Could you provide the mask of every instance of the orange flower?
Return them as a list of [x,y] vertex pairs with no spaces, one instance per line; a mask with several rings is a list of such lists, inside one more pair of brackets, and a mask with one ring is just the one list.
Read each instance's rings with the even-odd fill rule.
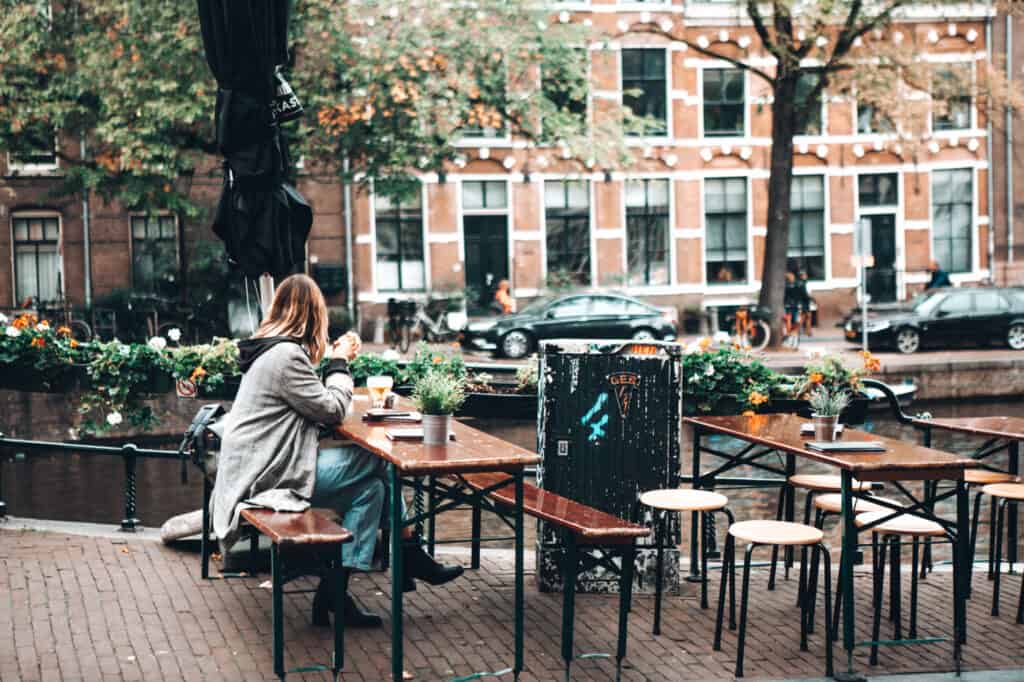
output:
[[741,413],[741,416],[750,417],[755,416],[756,413],[752,410],[746,410]]
[[710,337],[703,337],[698,344],[701,350],[706,350],[711,346],[712,340]]
[[78,340],[72,339],[71,339],[69,343],[70,347],[73,348],[77,348],[79,344]]
[[436,355],[432,357],[432,362],[434,365],[438,365],[443,363],[444,362],[444,358],[440,355]]
[[34,347],[41,348],[45,347],[46,343],[44,337],[35,337],[31,342],[30,346]]
[[190,381],[195,382],[199,379],[207,375],[207,371],[200,366],[194,369],[190,376]]
[[27,313],[18,317],[12,322],[12,326],[18,329],[25,329],[36,324],[37,322],[37,317],[33,314]]
[[751,392],[748,396],[748,402],[754,406],[759,406],[769,401],[769,399],[767,395],[762,394],[755,390]]
[[66,326],[61,326],[56,329],[58,334],[65,336],[70,336],[71,332],[70,328]]
[[817,372],[810,374],[809,379],[810,383],[818,384],[822,382],[824,378],[822,374]]

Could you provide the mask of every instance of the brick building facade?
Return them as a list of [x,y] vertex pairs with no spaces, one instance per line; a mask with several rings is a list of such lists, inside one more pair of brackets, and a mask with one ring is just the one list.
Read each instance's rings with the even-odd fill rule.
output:
[[[634,139],[636,164],[624,169],[582,169],[562,159],[558,148],[528,149],[523,141],[499,137],[467,138],[462,144],[462,160],[443,176],[423,175],[419,197],[396,205],[360,186],[353,192],[353,272],[357,303],[365,321],[379,313],[389,296],[465,290],[477,295],[492,281],[507,277],[520,300],[537,296],[556,281],[619,289],[661,304],[696,308],[752,300],[758,295],[766,227],[771,95],[763,81],[659,36],[624,28],[685,20],[690,40],[742,54],[762,68],[772,68],[751,28],[737,21],[734,3],[669,1],[623,4],[608,0],[558,3],[558,21],[587,21],[619,38],[590,46],[591,71],[590,116],[599,115],[603,103],[622,100],[624,89],[641,93],[629,102],[663,123],[654,136]],[[874,129],[871,114],[851,100],[824,96],[820,114],[795,141],[795,174],[789,267],[809,272],[810,288],[826,318],[853,303],[858,276],[851,262],[856,224],[869,224],[877,262],[869,285],[876,300],[903,298],[923,285],[928,260],[938,258],[959,284],[990,277],[990,218],[986,120],[974,102],[962,102],[932,121],[926,150],[915,159],[904,153],[898,135]],[[64,294],[75,303],[85,301],[82,197],[53,197],[57,169],[44,158],[23,160],[0,158],[4,178],[0,188],[0,260],[13,266],[10,277],[0,277],[0,305],[11,305],[33,287],[30,275],[50,272],[50,259],[60,259]],[[165,241],[172,227],[147,222],[93,196],[89,202],[92,297],[147,279],[146,267],[173,253],[183,261],[196,240],[209,238],[208,219],[175,224],[173,247]],[[884,37],[928,46],[923,58],[977,69],[987,60],[986,17],[979,4],[945,8],[944,13],[912,8]],[[308,252],[310,266],[345,264],[344,193],[337,178],[301,175],[299,186],[316,211]],[[190,190],[196,202],[212,207],[221,186],[215,174],[197,173]],[[341,292],[329,298],[336,305],[345,299]]]

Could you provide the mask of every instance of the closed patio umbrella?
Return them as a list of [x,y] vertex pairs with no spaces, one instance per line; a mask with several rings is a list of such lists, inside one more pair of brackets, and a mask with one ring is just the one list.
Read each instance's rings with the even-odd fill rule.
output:
[[288,151],[280,133],[277,112],[286,109],[293,118],[295,107],[274,107],[280,81],[276,68],[288,61],[287,38],[290,4],[289,0],[197,0],[206,59],[218,83],[215,117],[218,150],[224,155],[224,185],[213,225],[214,232],[224,241],[229,260],[249,278],[267,274],[279,278],[300,270],[305,258],[305,244],[312,222],[312,209],[297,190],[285,181],[290,164]]

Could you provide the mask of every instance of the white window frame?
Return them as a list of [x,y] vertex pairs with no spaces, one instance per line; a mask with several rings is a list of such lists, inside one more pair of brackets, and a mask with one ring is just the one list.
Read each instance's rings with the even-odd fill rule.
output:
[[[930,221],[929,236],[930,260],[935,260],[934,232],[935,216],[934,205],[934,176],[935,172],[958,171],[970,171],[972,182],[972,198],[970,235],[971,243],[970,266],[968,271],[952,273],[949,269],[951,279],[956,284],[975,280],[980,273],[979,252],[980,247],[978,230],[979,224],[978,168],[970,165],[953,163],[932,169],[928,172],[929,194],[929,217]],[[941,264],[944,268],[948,268],[950,264]]]
[[[741,69],[728,62],[722,62],[701,64],[698,70],[698,139],[705,144],[716,144],[741,141],[750,138],[751,125],[750,100],[750,85],[748,69]],[[743,102],[743,130],[741,134],[730,136],[707,136],[704,127],[704,86],[705,72],[709,70],[737,70],[742,72],[744,93]]]
[[376,195],[375,187],[371,181],[368,197],[369,231],[370,229],[369,241],[371,256],[371,286],[374,293],[382,293],[392,294],[396,292],[408,292],[412,294],[423,294],[430,291],[431,284],[429,251],[430,243],[427,237],[428,208],[427,201],[429,194],[426,183],[420,176],[421,232],[423,255],[424,278],[423,289],[381,289],[378,276],[377,243],[377,230]]
[[10,218],[8,222],[8,232],[10,240],[10,261],[11,305],[16,308],[20,303],[17,299],[16,242],[14,236],[14,220],[24,218],[56,218],[58,222],[58,252],[59,292],[60,298],[65,298],[66,286],[64,274],[64,255],[63,246],[64,230],[63,217],[60,212],[52,210],[18,210],[10,213]]
[[666,122],[664,135],[647,135],[625,136],[627,146],[646,146],[654,144],[665,144],[674,141],[674,100],[672,96],[672,59],[673,51],[669,45],[634,44],[621,45],[616,52],[618,75],[618,87],[617,92],[619,104],[625,106],[623,85],[624,75],[622,54],[624,50],[662,50],[665,54],[665,92]]
[[597,287],[596,248],[594,230],[596,213],[595,206],[595,192],[594,185],[596,181],[592,177],[581,175],[567,175],[556,177],[543,176],[537,178],[535,184],[539,186],[540,197],[541,231],[540,249],[541,257],[541,289],[546,289],[548,276],[547,227],[546,183],[550,181],[557,182],[587,182],[588,210],[588,243],[590,270],[589,275],[591,287]]
[[[650,295],[672,289],[677,283],[675,224],[675,179],[672,174],[655,173],[626,174],[621,183],[621,214],[622,276],[623,280],[622,287],[628,294]],[[664,284],[649,284],[630,286],[629,281],[629,244],[627,198],[629,182],[640,180],[664,180],[668,182],[668,214],[667,237],[669,243],[668,262],[668,282]]]
[[[513,232],[514,218],[513,208],[514,204],[512,181],[508,175],[482,174],[460,174],[454,177],[457,181],[457,203],[458,239],[459,256],[464,280],[466,259],[465,244],[464,219],[466,215],[504,215],[506,219],[507,262],[508,278],[514,294],[516,286],[514,264],[514,257],[515,241]],[[465,182],[501,182],[505,183],[506,205],[503,209],[489,209],[465,208],[463,197],[463,187]]]
[[[737,292],[747,292],[760,285],[758,274],[754,272],[755,259],[754,254],[752,176],[748,173],[723,171],[716,174],[701,178],[700,184],[701,208],[701,262],[702,286],[709,295],[722,294]],[[734,179],[741,178],[746,181],[746,206],[747,224],[746,228],[747,244],[747,256],[746,260],[747,274],[745,281],[726,284],[710,284],[707,278],[707,253],[706,190],[706,180]]]

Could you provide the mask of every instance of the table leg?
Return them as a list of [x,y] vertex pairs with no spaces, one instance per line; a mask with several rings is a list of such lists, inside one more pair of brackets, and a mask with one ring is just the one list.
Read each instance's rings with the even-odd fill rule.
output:
[[[1012,573],[1014,564],[1018,559],[1018,526],[1019,516],[1018,505],[1014,504],[1008,516],[1007,528],[1008,540],[1008,557],[1010,565],[1010,572]],[[1008,457],[1009,455],[1008,472],[1016,477],[1019,472],[1019,463],[1020,445],[1019,441],[1014,440],[1009,444]]]
[[854,671],[853,660],[855,641],[855,615],[853,575],[854,556],[857,550],[857,531],[854,523],[852,473],[844,469],[841,473],[841,488],[842,502],[841,509],[842,531],[842,547],[840,573],[840,588],[842,592],[841,608],[843,619],[843,645],[847,655],[847,672],[844,679],[860,679]]
[[[699,576],[699,557],[698,550],[699,516],[698,512],[691,512],[690,550],[689,581],[695,581]],[[696,489],[702,488],[700,480],[700,464],[701,432],[699,427],[693,426],[692,472],[692,487]]]
[[958,670],[962,644],[966,642],[967,631],[966,602],[970,595],[971,576],[972,568],[969,562],[969,550],[970,518],[967,486],[961,477],[956,484],[957,526],[957,550],[955,554],[956,560],[954,567],[954,583],[958,589],[956,596],[956,630],[955,654]]
[[515,473],[515,637],[515,650],[514,677],[517,681],[523,668],[524,650],[524,475],[521,469]]
[[273,657],[275,673],[281,680],[285,680],[285,674],[283,656],[283,573],[281,565],[279,546],[275,543],[271,543],[272,600],[273,642]]
[[635,540],[628,545],[624,547],[622,553],[622,562],[620,570],[620,597],[619,620],[618,642],[616,660],[616,681],[620,680],[622,667],[627,648],[629,606],[631,601],[635,558]]
[[392,495],[390,495],[391,513],[390,523],[392,598],[391,619],[392,677],[394,682],[401,682],[403,678],[403,600],[404,560],[402,548],[402,532],[404,520],[401,511],[402,481],[397,468],[391,465],[390,470]]
[[[565,541],[563,564],[563,581],[562,652],[566,682],[571,679],[571,665],[574,658],[574,614],[576,582],[578,567],[578,559],[575,535],[568,531],[563,534]],[[620,605],[622,597],[620,594]]]

